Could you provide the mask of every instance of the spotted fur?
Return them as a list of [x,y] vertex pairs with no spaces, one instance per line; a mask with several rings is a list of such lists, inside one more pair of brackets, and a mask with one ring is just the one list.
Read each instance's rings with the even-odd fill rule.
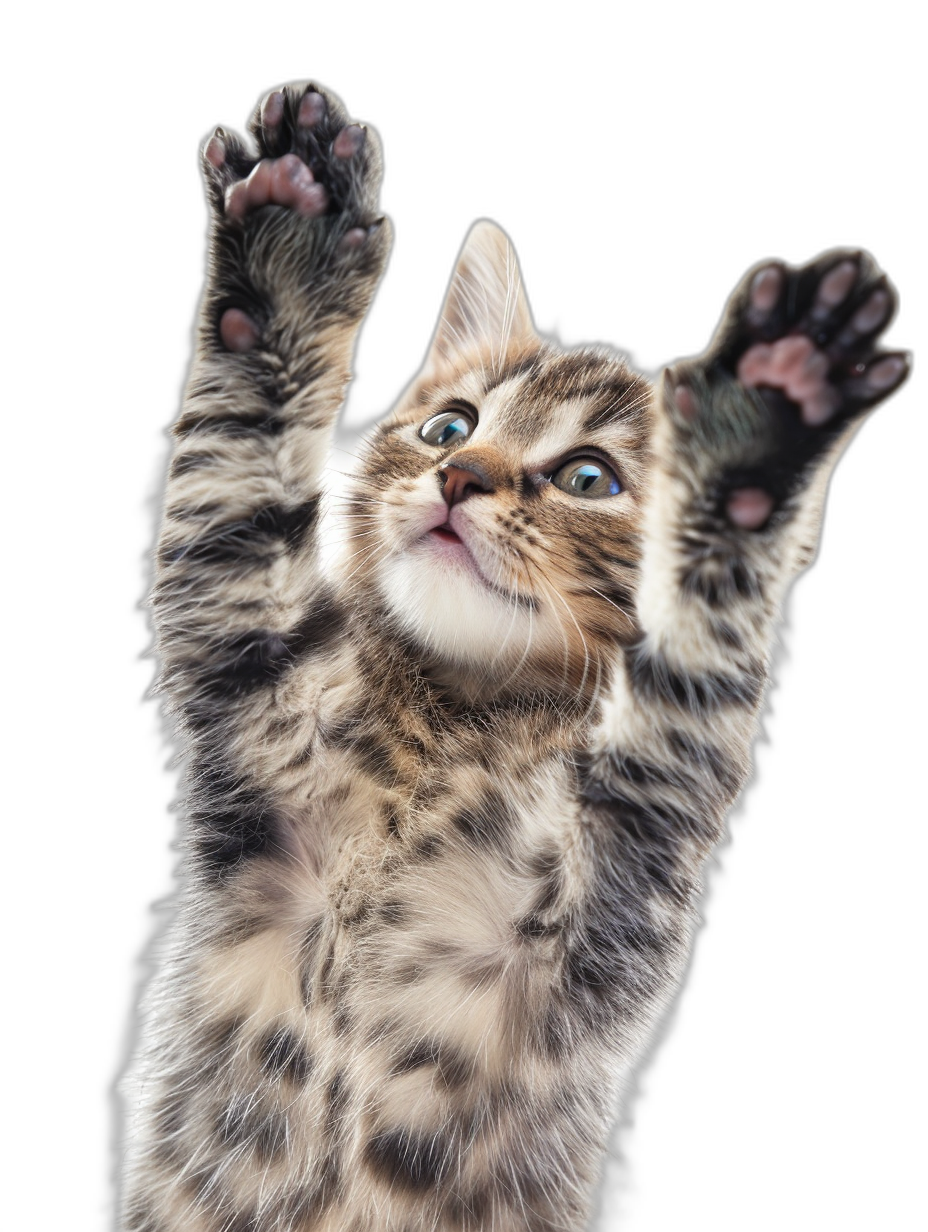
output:
[[[778,610],[786,585],[813,553],[825,480],[860,415],[902,378],[874,348],[875,291],[888,286],[860,254],[832,254],[804,270],[749,275],[706,355],[667,374],[658,391],[605,349],[564,350],[537,336],[506,237],[482,223],[468,237],[426,365],[393,413],[369,435],[350,486],[331,501],[345,543],[336,566],[322,566],[323,465],[349,373],[354,338],[386,261],[390,230],[376,208],[381,163],[375,133],[358,138],[337,98],[309,86],[274,93],[252,122],[257,154],[226,132],[215,136],[203,156],[213,212],[210,268],[193,371],[175,435],[154,593],[163,689],[183,734],[188,758],[183,889],[134,1068],[125,1232],[421,1232],[426,1229],[551,1232],[584,1227],[621,1081],[675,987],[685,961],[704,864],[744,778]],[[782,394],[738,382],[738,364],[750,348],[799,330],[827,357],[836,406],[827,423],[809,424]],[[325,209],[269,202],[245,209],[240,183],[293,152],[325,189]],[[578,452],[610,464],[623,490],[605,500],[579,499],[550,480]],[[456,514],[478,568],[434,545],[451,466],[469,489]],[[422,424],[451,406],[475,417],[471,437],[441,448],[422,439]],[[748,530],[733,520],[734,499],[761,490],[763,519]],[[822,308],[826,279],[853,264],[853,286]]]

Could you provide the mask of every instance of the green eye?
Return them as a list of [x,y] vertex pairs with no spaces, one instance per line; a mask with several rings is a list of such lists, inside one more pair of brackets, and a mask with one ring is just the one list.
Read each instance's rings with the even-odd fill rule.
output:
[[611,469],[597,458],[574,458],[552,474],[551,480],[556,487],[572,495],[588,499],[599,499],[617,495],[622,491],[621,484]]
[[424,423],[419,432],[420,437],[429,444],[440,447],[445,447],[460,443],[470,435],[476,425],[476,414],[462,408],[454,408],[433,416]]

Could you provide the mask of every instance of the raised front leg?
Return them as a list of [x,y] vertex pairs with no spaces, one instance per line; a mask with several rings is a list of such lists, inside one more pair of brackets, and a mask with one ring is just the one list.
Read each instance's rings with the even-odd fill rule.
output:
[[651,671],[656,682],[692,678],[691,694],[700,696],[699,676],[739,665],[750,675],[766,662],[770,627],[788,580],[812,557],[816,544],[825,484],[835,462],[861,416],[900,385],[909,369],[905,355],[878,351],[876,341],[895,310],[895,293],[870,256],[837,250],[797,270],[769,262],[750,272],[736,291],[705,357],[677,365],[665,375],[658,419],[657,478],[648,518],[639,615],[646,636],[639,662],[641,680]]
[[239,137],[218,129],[204,146],[202,161],[212,208],[209,274],[200,317],[197,354],[175,436],[154,597],[165,686],[193,731],[215,729],[243,699],[272,686],[302,651],[322,641],[339,618],[331,599],[319,586],[315,539],[320,473],[349,375],[354,338],[383,268],[389,246],[389,227],[376,211],[381,165],[375,134],[349,121],[340,100],[310,84],[271,92],[250,122],[257,149],[253,154]]
[[642,635],[620,663],[591,747],[580,759],[579,785],[588,863],[588,888],[572,934],[566,971],[568,994],[593,1023],[619,1035],[618,1046],[629,1053],[675,983],[685,952],[704,861],[720,835],[725,813],[744,783],[780,600],[790,579],[814,552],[824,490],[832,466],[863,414],[900,385],[909,370],[905,355],[878,351],[876,339],[894,312],[895,293],[868,256],[835,251],[798,270],[770,262],[750,272],[736,292],[707,355],[668,370],[658,394],[654,484],[646,516],[638,609]]

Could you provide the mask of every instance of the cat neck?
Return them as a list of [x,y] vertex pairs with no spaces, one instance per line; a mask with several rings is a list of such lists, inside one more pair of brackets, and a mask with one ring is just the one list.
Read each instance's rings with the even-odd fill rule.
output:
[[608,682],[602,664],[542,661],[536,658],[513,663],[476,662],[450,660],[416,639],[381,605],[355,607],[355,634],[367,649],[365,657],[371,671],[378,675],[379,683],[408,698],[411,706],[438,707],[447,718],[458,716],[466,722],[507,714],[535,715],[540,722],[543,715],[554,716],[571,728],[588,720]]

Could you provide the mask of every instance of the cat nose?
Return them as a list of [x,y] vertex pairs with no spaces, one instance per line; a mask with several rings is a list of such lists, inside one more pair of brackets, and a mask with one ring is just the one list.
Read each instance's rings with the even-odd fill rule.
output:
[[469,460],[466,466],[452,463],[441,464],[438,471],[439,481],[442,486],[442,494],[449,508],[480,492],[490,493],[495,490],[492,479],[479,463]]

